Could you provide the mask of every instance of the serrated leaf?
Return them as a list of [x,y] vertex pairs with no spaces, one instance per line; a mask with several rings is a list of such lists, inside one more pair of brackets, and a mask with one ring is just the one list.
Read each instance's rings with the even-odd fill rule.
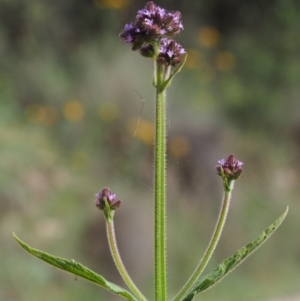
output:
[[288,212],[288,207],[283,215],[274,222],[257,238],[242,248],[237,251],[234,255],[230,257],[225,260],[220,264],[211,272],[197,281],[190,293],[188,293],[181,301],[190,301],[198,294],[210,288],[214,285],[220,281],[232,271],[240,264],[249,256],[254,252],[274,233],[281,224],[285,218]]
[[58,268],[76,275],[81,277],[94,283],[128,300],[133,301],[138,301],[138,299],[131,294],[131,293],[119,286],[106,280],[105,278],[100,275],[74,260],[69,260],[51,255],[49,254],[31,247],[25,243],[21,240],[13,233],[15,239],[20,246],[31,254],[40,259]]

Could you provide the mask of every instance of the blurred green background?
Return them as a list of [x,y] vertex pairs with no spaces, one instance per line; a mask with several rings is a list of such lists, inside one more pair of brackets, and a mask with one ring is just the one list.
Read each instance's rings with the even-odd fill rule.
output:
[[[146,2],[129,0],[30,0],[0,0],[0,259],[0,301],[121,300],[93,285],[53,268],[22,251],[12,238],[12,231],[30,245],[61,257],[77,260],[105,276],[109,280],[124,286],[110,257],[106,240],[104,218],[94,205],[95,195],[104,185],[110,187],[122,201],[122,207],[116,212],[115,221],[119,246],[124,262],[138,285],[148,296],[152,296],[153,274],[153,207],[152,162],[154,91],[152,85],[152,62],[133,52],[117,37],[125,24],[133,21],[137,10],[144,6]],[[181,10],[185,29],[178,38],[189,54],[186,66],[173,82],[168,94],[168,275],[170,296],[175,294],[190,274],[204,251],[214,227],[222,196],[222,185],[214,170],[217,161],[233,152],[244,163],[244,177],[236,183],[231,209],[223,236],[207,271],[258,235],[290,205],[290,213],[279,231],[255,254],[225,280],[203,295],[203,300],[242,301],[281,300],[300,294],[300,244],[299,240],[300,148],[300,2],[296,0],[165,1],[156,3],[168,10]],[[134,89],[146,100],[141,113],[143,101]]]

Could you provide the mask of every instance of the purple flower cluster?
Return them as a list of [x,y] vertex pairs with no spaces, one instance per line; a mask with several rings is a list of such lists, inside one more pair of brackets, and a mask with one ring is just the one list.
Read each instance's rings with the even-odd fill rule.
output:
[[163,38],[160,43],[160,49],[159,54],[157,60],[159,64],[176,66],[177,64],[181,63],[182,59],[181,55],[186,53],[184,49],[180,44],[175,41],[171,39]]
[[97,193],[96,196],[97,200],[95,202],[96,207],[101,210],[104,211],[106,207],[105,203],[107,202],[110,208],[110,210],[114,210],[121,206],[121,201],[116,199],[116,195],[111,192],[109,188],[103,188],[102,191]]
[[235,180],[241,177],[242,171],[243,171],[241,167],[243,164],[244,163],[240,161],[235,157],[236,156],[232,154],[227,157],[229,158],[219,160],[218,163],[219,163],[216,167],[217,174],[221,176],[222,176],[222,174],[229,180]]
[[[182,46],[170,38],[171,38],[178,34],[183,27],[181,20],[181,15],[180,11],[168,12],[151,1],[146,4],[145,8],[138,11],[135,21],[129,24],[126,24],[119,36],[127,43],[132,44],[132,50],[139,50],[142,55],[146,57],[156,57],[159,64],[161,64],[174,66],[183,60],[179,57],[186,52],[185,51]],[[154,53],[157,45],[159,49],[159,54]]]

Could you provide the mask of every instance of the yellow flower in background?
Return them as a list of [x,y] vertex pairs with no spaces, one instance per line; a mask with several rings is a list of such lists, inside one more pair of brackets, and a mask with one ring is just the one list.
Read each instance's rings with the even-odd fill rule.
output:
[[189,154],[191,149],[191,146],[189,141],[185,136],[181,135],[177,135],[173,137],[170,137],[169,144],[169,148],[172,155],[177,158],[185,156]]
[[31,123],[38,123],[50,126],[54,124],[58,121],[59,116],[58,111],[55,107],[51,106],[45,106],[38,104],[29,104],[25,109],[25,115],[27,120]]
[[127,123],[127,129],[130,134],[138,138],[148,145],[152,145],[154,141],[154,124],[148,120],[140,119],[139,123],[137,118],[131,118]]
[[72,122],[77,122],[83,119],[84,115],[85,115],[85,111],[83,107],[79,101],[75,100],[71,100],[71,101],[66,102],[63,107],[63,115],[67,121]]
[[216,28],[212,27],[201,27],[198,34],[198,40],[201,45],[207,48],[215,48],[219,43],[221,38],[221,34],[220,33]]

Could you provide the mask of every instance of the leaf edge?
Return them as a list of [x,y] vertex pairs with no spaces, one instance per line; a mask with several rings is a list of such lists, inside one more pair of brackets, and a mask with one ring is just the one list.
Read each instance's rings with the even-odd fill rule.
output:
[[128,291],[118,285],[106,280],[104,277],[72,259],[70,260],[52,255],[48,253],[42,251],[31,247],[23,241],[13,232],[14,238],[19,245],[25,250],[32,255],[48,263],[49,264],[62,270],[78,276],[82,278],[98,285],[105,289],[130,301],[138,301],[138,299]]
[[[247,258],[251,255],[271,237],[273,233],[277,230],[284,220],[289,210],[288,205],[285,212],[263,231],[261,235],[260,235],[249,243],[241,248],[233,255],[227,258],[221,263],[213,270],[205,276],[200,278],[191,290],[183,297],[182,301],[191,301],[196,295],[209,289],[219,282],[237,267]],[[228,261],[229,263],[231,259],[233,261],[229,268],[224,270],[224,266]],[[247,249],[247,247],[253,245],[255,247],[245,254],[244,254]],[[241,259],[238,261],[234,258],[240,256],[238,255],[242,255]],[[256,246],[255,243],[259,243]]]

